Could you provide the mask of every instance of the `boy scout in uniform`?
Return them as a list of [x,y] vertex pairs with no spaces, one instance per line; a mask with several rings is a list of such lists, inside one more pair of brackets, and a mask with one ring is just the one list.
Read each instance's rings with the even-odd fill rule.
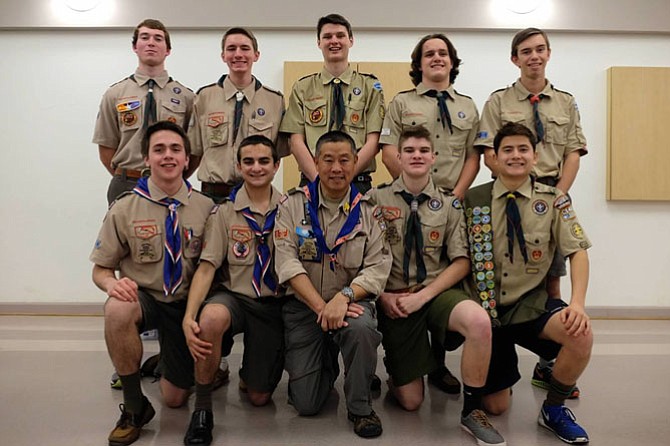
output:
[[452,350],[463,344],[461,369],[464,385],[464,402],[461,418],[461,427],[473,435],[479,445],[505,445],[504,439],[490,423],[483,409],[482,398],[491,351],[491,325],[486,311],[469,297],[460,284],[470,270],[469,252],[462,209],[458,199],[448,194],[445,189],[437,187],[431,177],[431,170],[436,160],[429,131],[422,126],[403,130],[398,141],[401,175],[392,183],[370,192],[377,205],[373,216],[386,227],[385,234],[393,255],[393,265],[385,290],[379,297],[379,326],[383,336],[386,366],[390,376],[389,383],[393,394],[405,410],[418,410],[423,400],[424,390],[423,376],[439,367],[429,344],[428,331],[432,340]]
[[[416,88],[398,94],[390,104],[380,139],[383,149],[381,158],[395,179],[402,171],[398,156],[398,139],[403,130],[421,125],[429,130],[436,160],[431,172],[434,183],[438,186],[446,189],[461,201],[479,171],[479,153],[473,145],[479,121],[478,112],[472,99],[457,92],[453,87],[461,61],[458,57],[456,48],[444,34],[431,34],[423,37],[413,49],[410,76]],[[441,366],[428,375],[429,382],[449,394],[459,394],[461,390],[459,382],[444,365],[444,350],[438,343],[434,343],[435,356]]]
[[398,94],[391,102],[384,123],[380,139],[383,149],[382,154],[385,165],[395,179],[400,175],[401,167],[398,158],[398,139],[403,130],[410,127],[423,126],[430,131],[436,161],[431,171],[434,183],[438,186],[447,189],[461,201],[479,171],[479,153],[473,146],[479,121],[478,111],[472,99],[459,93],[454,89],[453,84],[458,74],[461,61],[458,57],[456,49],[444,34],[432,34],[423,37],[413,49],[410,76],[415,88]]
[[[571,94],[557,89],[548,81],[545,74],[551,53],[549,41],[545,32],[536,28],[528,28],[518,32],[514,37],[511,46],[511,60],[520,69],[520,78],[511,86],[492,93],[484,107],[475,145],[484,151],[485,161],[495,178],[497,174],[493,160],[493,138],[502,126],[510,121],[520,123],[533,130],[537,143],[538,161],[532,172],[538,182],[550,185],[568,194],[578,172],[581,157],[587,153],[586,140],[583,134],[576,102]],[[561,299],[560,277],[567,274],[564,254],[557,251],[547,281],[547,290],[551,298]],[[541,359],[534,369],[532,384],[548,389],[551,373],[551,363]],[[579,397],[579,389],[575,386],[571,398]]]
[[123,385],[124,403],[120,405],[121,417],[108,437],[110,446],[129,445],[139,438],[141,428],[153,418],[155,411],[141,390],[139,366],[142,355],[142,344],[138,333],[146,329],[159,329],[160,338],[162,378],[159,385],[165,404],[169,407],[180,407],[186,402],[193,382],[193,364],[181,327],[186,304],[187,290],[200,254],[205,223],[213,206],[213,201],[191,189],[190,184],[183,179],[183,173],[188,168],[190,148],[188,139],[181,126],[167,121],[160,121],[147,129],[141,149],[147,167],[151,169],[151,176],[141,178],[135,189],[119,198],[109,209],[90,258],[93,263],[93,282],[109,296],[104,306],[105,326],[105,337],[109,354]]
[[227,30],[222,39],[222,59],[229,69],[217,82],[201,88],[198,92],[194,107],[194,121],[189,133],[193,146],[194,155],[202,157],[198,171],[198,178],[201,182],[203,192],[220,204],[229,195],[233,187],[241,181],[239,174],[235,169],[238,144],[248,135],[264,135],[276,143],[284,110],[284,101],[281,93],[262,84],[252,73],[253,64],[258,61],[260,54],[257,40],[252,32],[244,28],[235,27]]
[[[579,223],[569,197],[558,189],[538,182],[531,175],[538,158],[534,133],[522,124],[508,123],[503,126],[494,139],[494,162],[498,178],[493,182],[473,188],[466,194],[465,205],[473,268],[473,280],[478,300],[489,313],[493,326],[492,354],[483,406],[491,413],[500,414],[509,407],[511,395],[510,387],[520,379],[515,343],[545,358],[557,358],[550,380],[550,386],[538,419],[539,424],[554,432],[561,440],[573,444],[588,443],[588,436],[564,403],[589,361],[593,340],[589,318],[584,309],[589,272],[588,249],[591,244]],[[549,298],[545,283],[556,249],[570,258],[572,294],[569,306],[558,299]]]
[[[195,361],[195,408],[184,441],[184,445],[209,445],[212,440],[213,417],[212,408],[212,389],[221,353],[222,338],[244,332],[244,355],[240,372],[241,388],[248,392],[251,403],[257,407],[268,403],[283,371],[283,327],[281,310],[283,293],[278,290],[272,258],[272,235],[280,193],[271,184],[279,165],[279,157],[271,140],[261,135],[252,135],[241,141],[237,155],[237,167],[241,174],[243,181],[223,204],[214,210],[207,223],[201,260],[190,287],[183,327],[188,346]],[[199,310],[219,269],[222,273],[222,282]]]
[[289,374],[289,399],[300,415],[315,415],[321,410],[339,373],[338,352],[342,352],[345,371],[344,389],[349,420],[354,421],[354,432],[361,437],[376,437],[382,434],[381,421],[371,407],[370,384],[377,364],[377,348],[381,340],[375,317],[374,299],[383,289],[393,261],[384,246],[381,225],[372,218],[372,205],[350,184],[356,161],[355,141],[343,131],[325,133],[317,142],[315,161],[318,177],[305,187],[293,190],[280,201],[274,237],[277,273],[281,284],[290,285],[287,295],[296,295],[283,306],[286,346],[286,369]]
[[301,186],[315,179],[317,171],[314,161],[314,153],[317,140],[328,131],[339,130],[346,132],[354,139],[358,155],[353,182],[362,194],[371,188],[371,173],[377,169],[374,158],[378,151],[379,134],[384,117],[384,101],[381,84],[374,75],[358,73],[349,64],[349,51],[354,42],[351,24],[339,14],[330,14],[319,19],[317,27],[317,44],[323,53],[324,65],[323,71],[301,78],[293,86],[286,115],[282,122],[281,131],[290,134],[290,147],[302,174]]
[[[165,69],[165,58],[170,54],[171,48],[170,36],[164,25],[158,20],[146,19],[135,28],[132,40],[132,47],[138,58],[138,67],[134,74],[111,86],[105,93],[101,101],[94,132],[93,143],[98,144],[100,159],[102,163],[112,176],[106,197],[110,204],[119,195],[134,188],[138,179],[142,177],[145,167],[140,145],[147,126],[161,120],[168,120],[187,129],[190,119],[195,96],[192,91],[170,77]],[[187,170],[187,178],[195,169],[198,163],[192,164],[191,169]]]

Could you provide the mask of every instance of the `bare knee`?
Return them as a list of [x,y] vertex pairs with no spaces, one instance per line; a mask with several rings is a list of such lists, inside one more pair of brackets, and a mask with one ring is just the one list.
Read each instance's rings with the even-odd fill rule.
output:
[[489,315],[484,311],[478,311],[469,318],[466,330],[464,334],[466,338],[483,342],[490,343],[492,335],[491,330],[491,321]]
[[487,413],[494,415],[500,415],[507,411],[509,408],[511,400],[510,395],[510,389],[508,388],[493,394],[484,396],[482,402],[484,409]]
[[272,394],[271,392],[259,393],[261,392],[256,392],[249,390],[248,395],[250,401],[253,406],[259,407],[267,405],[270,402]]
[[202,332],[205,337],[220,337],[230,326],[230,314],[226,307],[222,305],[206,305],[202,312],[199,319],[199,325]]
[[190,393],[189,389],[183,389],[176,386],[164,378],[160,379],[160,386],[161,392],[165,405],[171,408],[177,408],[181,407],[187,403]]
[[415,411],[419,409],[424,399],[424,386],[423,379],[419,378],[407,384],[398,387],[392,386],[392,391],[394,396],[402,408],[408,411]]
[[419,409],[424,399],[423,395],[417,395],[413,394],[409,395],[403,394],[398,394],[398,392],[394,392],[396,398],[398,402],[403,409],[407,411],[415,411]]
[[571,355],[573,355],[583,359],[585,358],[589,358],[591,353],[593,342],[593,336],[591,331],[588,334],[575,337],[569,337],[567,342],[564,343],[562,347],[570,351]]
[[113,298],[109,298],[104,305],[104,314],[105,326],[109,329],[111,329],[130,326],[139,324],[141,317],[141,310],[139,302],[126,302]]

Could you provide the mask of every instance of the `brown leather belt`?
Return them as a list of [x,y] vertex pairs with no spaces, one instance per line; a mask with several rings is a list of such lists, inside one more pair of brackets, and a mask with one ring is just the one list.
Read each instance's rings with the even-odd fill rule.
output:
[[120,176],[125,178],[136,179],[136,180],[148,175],[149,171],[148,169],[139,170],[125,169],[121,168],[117,168],[114,172],[114,176]]
[[201,182],[202,192],[206,194],[210,194],[218,196],[228,196],[232,190],[234,186],[229,184],[223,183],[217,183]]

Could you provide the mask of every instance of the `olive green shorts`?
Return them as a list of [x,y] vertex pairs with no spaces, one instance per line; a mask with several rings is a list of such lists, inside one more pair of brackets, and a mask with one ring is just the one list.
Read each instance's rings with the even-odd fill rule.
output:
[[378,312],[379,328],[383,335],[382,343],[385,350],[385,363],[387,371],[392,378],[395,385],[400,386],[407,384],[431,372],[439,366],[431,350],[430,342],[437,342],[444,346],[447,351],[456,350],[465,340],[460,333],[448,330],[449,317],[455,306],[462,301],[469,300],[469,295],[461,289],[455,287],[440,294],[416,312],[411,314],[407,318],[391,319],[386,316],[380,306]]

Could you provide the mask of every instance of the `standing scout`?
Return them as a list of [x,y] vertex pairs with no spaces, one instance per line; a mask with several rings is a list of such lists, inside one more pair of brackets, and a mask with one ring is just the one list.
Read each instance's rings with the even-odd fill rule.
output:
[[274,238],[276,253],[276,265],[279,282],[291,286],[287,294],[296,295],[284,305],[283,314],[286,336],[286,369],[289,374],[289,399],[300,415],[315,415],[321,410],[339,373],[338,352],[342,352],[345,371],[344,389],[349,420],[354,421],[354,432],[361,437],[376,437],[382,434],[382,423],[371,407],[370,384],[376,368],[378,346],[382,337],[378,331],[373,299],[382,292],[393,261],[384,246],[381,224],[372,218],[372,207],[366,196],[361,195],[351,183],[356,163],[356,149],[354,139],[340,131],[333,131],[321,136],[316,145],[315,166],[318,174],[315,180],[304,187],[292,190],[282,201],[279,207]]
[[[387,168],[396,179],[402,171],[399,159],[398,141],[401,133],[410,127],[423,126],[429,130],[436,160],[431,169],[432,178],[435,185],[445,189],[462,201],[465,193],[474,180],[479,170],[480,154],[473,146],[479,121],[478,112],[473,100],[469,97],[458,93],[453,87],[461,61],[452,42],[444,34],[431,34],[423,37],[413,49],[410,76],[415,88],[398,94],[392,101],[385,119],[380,140],[383,148],[382,157]],[[433,343],[436,358],[441,366],[429,374],[429,382],[447,393],[460,394],[460,383],[444,365],[444,349],[437,343]]]
[[[578,220],[568,195],[556,188],[539,183],[531,175],[538,158],[534,133],[519,123],[508,123],[503,126],[494,139],[492,159],[499,177],[494,181],[471,189],[466,195],[465,204],[473,267],[472,274],[479,302],[489,313],[494,328],[491,361],[485,389],[484,406],[491,413],[500,414],[509,407],[511,395],[510,387],[520,379],[515,343],[545,358],[557,358],[550,380],[550,386],[538,419],[539,424],[554,432],[561,440],[573,444],[588,443],[588,435],[576,422],[574,415],[564,404],[589,361],[593,340],[589,318],[584,309],[589,272],[588,249],[591,245]],[[554,254],[558,249],[570,259],[572,294],[569,306],[559,299],[549,298],[545,282]]]
[[[107,199],[109,204],[122,193],[133,189],[138,179],[142,177],[145,166],[140,147],[143,136],[148,126],[159,120],[168,120],[187,129],[195,96],[192,91],[170,77],[165,69],[165,60],[171,51],[170,35],[164,25],[158,20],[146,19],[135,28],[132,40],[132,47],[138,58],[138,66],[134,74],[111,86],[105,93],[101,101],[92,143],[98,144],[100,160],[112,177],[107,193]],[[196,164],[186,171],[187,176],[195,170]]]
[[244,28],[235,27],[226,31],[223,37],[221,58],[228,67],[229,73],[225,74],[215,83],[201,88],[198,92],[194,107],[194,122],[189,134],[192,141],[194,155],[202,157],[198,171],[198,178],[202,183],[203,192],[219,203],[228,197],[233,187],[241,181],[239,174],[235,168],[239,143],[248,135],[264,135],[276,143],[284,110],[283,94],[264,85],[252,74],[253,64],[259,60],[260,54],[257,40],[252,32]]
[[486,311],[463,290],[461,283],[470,270],[469,252],[462,209],[459,200],[436,186],[431,176],[431,170],[436,160],[429,132],[423,126],[403,130],[398,141],[401,174],[393,183],[372,191],[373,200],[378,204],[373,216],[386,227],[385,234],[393,255],[393,265],[385,290],[379,297],[379,326],[383,336],[386,366],[390,376],[390,390],[405,410],[418,410],[423,400],[424,390],[423,376],[439,367],[429,345],[428,332],[432,333],[431,340],[452,350],[463,344],[461,371],[464,387],[464,402],[461,418],[461,427],[474,436],[479,445],[506,445],[504,439],[490,423],[483,409],[482,398],[491,352],[491,324]]
[[[281,311],[282,299],[278,298],[278,287],[274,271],[272,235],[280,192],[270,185],[279,167],[279,157],[271,140],[261,135],[251,135],[240,142],[237,154],[237,165],[244,182],[235,188],[229,198],[213,212],[207,223],[201,260],[190,288],[183,327],[188,346],[195,361],[195,408],[184,441],[185,445],[209,445],[212,441],[213,418],[212,405],[212,391],[221,353],[222,338],[244,332],[244,354],[242,362],[240,388],[247,392],[251,403],[257,407],[267,404],[282,375],[283,365],[283,327]],[[219,268],[224,279],[202,306]]]
[[133,192],[123,195],[109,209],[90,258],[93,263],[93,282],[109,296],[104,306],[105,326],[105,338],[109,354],[123,385],[124,402],[120,406],[122,414],[109,436],[109,446],[129,445],[139,438],[141,428],[153,418],[155,411],[141,390],[139,366],[142,355],[142,345],[139,334],[142,330],[159,328],[162,376],[159,386],[165,403],[168,407],[179,407],[186,403],[193,383],[193,363],[180,326],[186,307],[187,290],[200,254],[205,223],[214,203],[196,191],[183,178],[184,171],[188,169],[190,146],[186,134],[179,125],[166,121],[160,121],[148,128],[142,142],[142,153],[147,167],[151,169],[151,176],[141,178]]
[[422,126],[430,131],[436,161],[431,171],[434,183],[438,186],[444,188],[461,200],[479,172],[479,153],[473,146],[479,121],[478,111],[472,99],[457,92],[453,85],[458,74],[461,61],[458,57],[456,49],[449,39],[443,34],[431,34],[423,37],[414,48],[411,57],[412,61],[410,75],[415,88],[396,95],[389,106],[388,113],[384,121],[380,142],[383,146],[383,161],[394,178],[398,177],[402,171],[398,156],[398,139],[403,130],[410,127]]
[[[505,123],[514,122],[523,124],[534,131],[537,143],[538,161],[532,172],[538,182],[553,186],[567,194],[576,178],[580,163],[580,157],[587,153],[586,140],[582,131],[579,114],[575,100],[569,93],[556,89],[545,76],[546,66],[550,59],[551,51],[547,34],[536,28],[529,28],[518,32],[513,39],[511,47],[511,60],[520,69],[520,78],[511,86],[492,93],[484,107],[478,135],[475,145],[484,150],[485,162],[495,178],[497,174],[492,145],[494,136]],[[565,253],[557,251],[547,282],[549,297],[561,299],[560,277],[566,275]],[[549,386],[551,367],[549,362],[542,360],[535,367],[532,383],[545,389]],[[576,387],[571,397],[579,397],[579,391]]]
[[384,102],[381,84],[374,75],[358,73],[349,64],[349,49],[353,46],[354,40],[351,25],[345,18],[337,14],[330,14],[319,19],[317,27],[317,44],[323,53],[324,65],[322,71],[302,78],[293,85],[286,116],[282,122],[281,131],[290,134],[290,147],[302,174],[301,186],[314,179],[318,175],[314,160],[314,153],[317,140],[328,131],[341,130],[351,136],[355,142],[358,158],[354,171],[353,182],[362,194],[371,188],[371,172],[375,171],[376,166],[374,158],[378,151],[379,134],[384,117]]

